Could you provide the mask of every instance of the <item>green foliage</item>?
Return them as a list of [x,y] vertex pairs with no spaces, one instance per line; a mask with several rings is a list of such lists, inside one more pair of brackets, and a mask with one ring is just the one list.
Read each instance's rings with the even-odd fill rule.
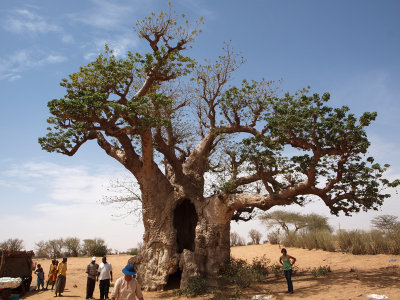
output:
[[320,266],[317,268],[313,268],[311,271],[312,276],[314,277],[327,276],[331,271],[330,266]]
[[93,239],[87,239],[83,240],[82,253],[83,255],[101,257],[106,255],[107,253],[107,247],[104,240],[100,238],[95,238]]
[[139,252],[137,248],[132,248],[130,249],[129,249],[127,253],[130,255],[137,255]]
[[251,284],[264,281],[270,272],[270,261],[264,256],[262,257],[253,259],[252,263],[248,263],[244,260],[231,258],[230,260],[226,262],[220,272],[221,280],[223,284],[229,284],[237,286],[240,288],[248,288]]
[[202,294],[206,293],[208,289],[207,287],[207,283],[206,279],[199,277],[190,277],[188,280],[188,285],[186,289],[174,290],[173,294],[175,295],[173,296],[181,296],[183,295],[187,297],[195,297]]

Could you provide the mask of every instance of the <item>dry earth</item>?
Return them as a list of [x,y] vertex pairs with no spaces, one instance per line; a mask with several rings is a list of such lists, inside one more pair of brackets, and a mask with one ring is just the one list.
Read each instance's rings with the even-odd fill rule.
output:
[[[295,293],[291,295],[286,293],[286,282],[284,278],[276,278],[272,275],[267,279],[266,284],[256,285],[242,291],[241,299],[250,299],[257,294],[273,295],[273,299],[366,299],[366,294],[374,294],[385,295],[392,299],[400,299],[400,255],[362,255],[358,256],[349,254],[327,252],[319,250],[309,250],[294,248],[287,248],[288,254],[297,258],[297,265],[301,270],[329,265],[332,271],[328,276],[315,278],[308,271],[303,275],[298,275],[293,277]],[[85,269],[91,258],[69,258],[66,289],[64,293],[64,298],[73,299],[85,299],[86,280]],[[247,260],[251,262],[253,258],[265,255],[272,262],[276,262],[280,255],[280,250],[278,245],[263,244],[239,247],[232,247],[231,252],[233,257]],[[113,255],[108,257],[108,261],[112,264],[114,272],[114,280],[122,275],[121,270],[125,265],[129,257],[128,255]],[[174,297],[171,290],[163,292],[144,292],[144,300],[155,299],[188,299],[184,297]],[[37,300],[58,299],[49,291],[33,291],[25,295],[22,299]],[[47,269],[51,260],[39,259],[36,261]],[[211,294],[191,299],[213,299],[214,295]],[[225,293],[233,295],[235,291],[235,286],[228,290],[224,290]],[[99,300],[99,289],[96,285],[94,297]],[[232,298],[219,298],[223,299],[234,299]],[[37,281],[35,277],[33,283]]]

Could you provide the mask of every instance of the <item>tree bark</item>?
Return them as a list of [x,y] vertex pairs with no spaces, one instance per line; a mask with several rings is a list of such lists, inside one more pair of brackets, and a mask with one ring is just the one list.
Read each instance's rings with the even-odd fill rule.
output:
[[231,215],[226,204],[217,197],[205,199],[201,196],[185,195],[177,192],[160,194],[158,190],[158,195],[150,201],[143,200],[143,216],[145,231],[143,249],[141,253],[141,259],[138,265],[138,280],[146,290],[162,290],[168,288],[186,288],[190,277],[199,277],[206,278],[210,285],[215,285],[219,270],[230,255],[230,219]]

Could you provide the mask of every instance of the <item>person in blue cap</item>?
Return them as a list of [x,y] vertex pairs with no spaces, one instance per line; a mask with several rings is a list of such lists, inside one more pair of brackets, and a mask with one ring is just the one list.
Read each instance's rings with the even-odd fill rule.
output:
[[122,270],[124,276],[117,279],[114,285],[114,288],[111,294],[111,300],[136,300],[136,296],[140,300],[144,300],[139,283],[132,276],[136,274],[136,271],[133,265],[127,264]]

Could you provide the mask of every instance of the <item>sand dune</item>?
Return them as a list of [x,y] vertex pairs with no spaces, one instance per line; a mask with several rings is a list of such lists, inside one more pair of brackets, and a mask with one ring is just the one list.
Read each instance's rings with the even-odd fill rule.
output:
[[[315,278],[308,272],[293,278],[295,293],[291,295],[285,294],[286,288],[285,278],[268,277],[268,284],[254,285],[248,289],[242,290],[242,299],[250,299],[255,295],[260,294],[273,295],[275,299],[366,299],[366,294],[376,294],[385,295],[392,299],[400,299],[400,255],[365,255],[359,256],[348,254],[327,252],[319,250],[309,250],[294,248],[287,248],[289,254],[297,258],[297,266],[301,269],[305,269],[328,265],[332,271],[328,276]],[[86,288],[86,265],[90,262],[90,258],[69,258],[66,289],[63,296],[72,299],[84,299]],[[239,247],[232,247],[231,252],[233,257],[244,259],[250,262],[253,258],[265,255],[272,262],[277,262],[280,255],[280,248],[276,245],[264,244]],[[125,265],[130,255],[113,255],[108,257],[108,261],[112,264],[115,279],[123,275],[121,270]],[[173,297],[171,291],[163,292],[144,292],[145,300],[154,299],[188,299],[184,297]],[[23,298],[31,300],[42,300],[55,299],[53,293],[49,291],[30,292]],[[50,264],[50,259],[37,259],[36,261],[47,269]],[[212,299],[213,295],[209,294],[195,299]],[[99,300],[99,290],[97,285],[94,296]],[[37,281],[35,277],[33,283]]]

